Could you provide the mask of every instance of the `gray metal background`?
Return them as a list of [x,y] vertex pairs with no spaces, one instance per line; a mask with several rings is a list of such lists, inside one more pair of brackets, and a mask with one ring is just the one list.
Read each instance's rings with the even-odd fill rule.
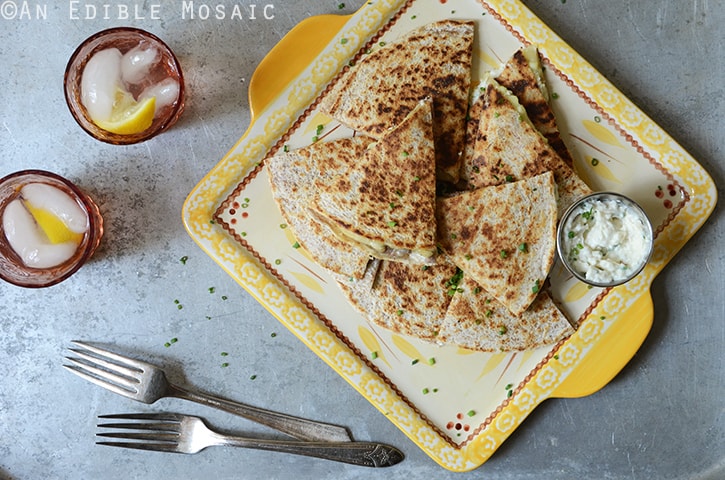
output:
[[[725,317],[721,208],[654,281],[655,327],[634,359],[608,386],[587,398],[545,401],[485,464],[473,472],[458,475],[441,469],[238,286],[191,241],[180,221],[181,203],[194,186],[238,140],[250,121],[246,87],[257,64],[288,30],[309,15],[354,12],[364,0],[320,1],[271,0],[276,18],[241,21],[182,20],[179,2],[162,2],[162,18],[130,20],[72,20],[69,2],[49,2],[47,20],[0,19],[0,176],[23,168],[43,168],[66,175],[88,190],[99,202],[107,223],[106,237],[94,260],[69,281],[47,290],[31,291],[0,283],[0,479],[242,478],[351,479],[355,478],[613,479],[725,479],[723,350]],[[239,450],[211,449],[195,456],[138,453],[94,446],[95,415],[136,410],[143,407],[83,382],[60,368],[64,347],[74,338],[108,342],[149,358],[182,364],[172,375],[220,394],[298,415],[348,425],[359,439],[383,440],[401,447],[408,457],[398,468],[377,472],[305,458]],[[723,149],[725,6],[722,0],[524,0],[529,7],[687,149],[722,186],[725,160]],[[184,66],[189,93],[186,113],[174,129],[151,142],[131,147],[111,147],[91,140],[72,120],[63,100],[62,77],[67,58],[81,41],[95,31],[126,22],[153,31],[169,42]],[[153,407],[203,414],[217,427],[259,434],[266,432],[242,420],[167,399]],[[4,17],[23,2],[1,2]],[[162,345],[175,336],[180,340],[167,349]],[[138,2],[140,8],[143,14],[152,2]],[[206,4],[232,6],[229,0]]]

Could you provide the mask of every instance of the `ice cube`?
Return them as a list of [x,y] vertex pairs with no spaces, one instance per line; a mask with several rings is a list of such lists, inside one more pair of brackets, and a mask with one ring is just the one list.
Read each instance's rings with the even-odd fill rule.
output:
[[155,108],[155,112],[157,113],[164,108],[173,104],[178,98],[180,89],[178,81],[172,78],[168,78],[164,80],[148,87],[139,95],[139,102],[147,98],[156,97]]
[[131,85],[141,83],[146,75],[148,75],[152,67],[160,61],[161,57],[161,52],[157,49],[151,46],[146,46],[142,44],[130,50],[122,57],[121,64],[121,73],[123,81]]
[[83,71],[81,81],[81,101],[93,121],[102,121],[110,119],[117,89],[120,83],[122,53],[114,47],[96,52],[88,61]]

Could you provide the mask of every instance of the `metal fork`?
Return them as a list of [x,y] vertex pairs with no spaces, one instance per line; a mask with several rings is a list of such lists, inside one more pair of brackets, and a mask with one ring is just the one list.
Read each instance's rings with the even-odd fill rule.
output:
[[281,452],[320,458],[368,467],[385,467],[394,465],[402,461],[404,457],[401,451],[389,445],[370,442],[331,442],[284,440],[264,440],[221,434],[210,429],[202,419],[198,417],[174,413],[142,413],[132,414],[102,415],[98,418],[128,421],[123,423],[101,423],[97,427],[124,430],[119,432],[106,432],[96,433],[100,437],[120,439],[124,441],[100,441],[96,444],[121,447],[157,451],[192,454],[197,453],[209,446],[232,446]]
[[150,405],[161,398],[170,397],[181,398],[217,408],[243,417],[267,426],[302,440],[333,442],[348,442],[353,440],[346,428],[292,416],[224,399],[202,392],[189,390],[173,384],[169,382],[163,370],[158,366],[121,355],[83,342],[72,341],[78,348],[69,348],[78,357],[65,357],[72,365],[63,365],[66,369],[95,384],[121,395]]

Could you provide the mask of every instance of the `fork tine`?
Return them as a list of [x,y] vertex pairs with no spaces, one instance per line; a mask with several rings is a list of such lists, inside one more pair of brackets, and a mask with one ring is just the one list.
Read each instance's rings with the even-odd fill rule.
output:
[[139,381],[136,376],[133,376],[131,372],[127,375],[123,372],[109,370],[93,364],[84,362],[80,359],[72,357],[66,357],[64,358],[79,368],[100,377],[107,379],[125,386],[131,389],[138,385]]
[[95,435],[99,437],[146,441],[150,441],[174,443],[178,443],[179,437],[179,433],[163,432],[102,432]]
[[73,370],[81,372],[87,375],[98,379],[107,383],[112,383],[128,391],[135,393],[139,383],[138,379],[131,377],[127,377],[105,370],[70,357],[65,358],[73,365],[64,365],[64,367],[70,368]]
[[134,378],[136,374],[143,373],[143,369],[135,367],[130,367],[109,361],[103,358],[92,355],[77,349],[70,348],[69,350],[89,364],[100,366],[104,368],[118,373],[127,377]]
[[101,445],[125,448],[153,451],[157,451],[179,453],[175,444],[163,443],[146,443],[124,442],[111,442],[101,441],[96,443],[97,445]]
[[184,415],[175,413],[166,413],[162,412],[160,413],[132,413],[99,415],[98,418],[109,419],[145,420],[153,420],[173,422],[180,422],[184,417]]
[[128,366],[136,368],[140,368],[146,363],[114,352],[109,351],[102,348],[79,341],[70,341],[75,345],[98,355],[109,358],[115,361]]
[[178,430],[179,423],[149,423],[135,422],[133,423],[110,423],[98,424],[97,427],[102,428],[124,429],[169,432],[177,432]]
[[137,392],[134,390],[130,390],[114,384],[102,378],[97,377],[76,366],[67,365],[63,365],[67,370],[95,384],[125,397],[136,399],[135,396]]
[[95,443],[102,445],[145,450],[171,452],[178,452],[178,443],[181,435],[179,431],[181,415],[173,413],[130,413],[126,414],[115,414],[99,415],[98,419],[121,420],[132,420],[128,423],[116,422],[98,424],[97,427],[104,428],[126,430],[130,431],[102,432],[95,434],[98,437],[127,440],[133,440],[129,442],[98,441]]

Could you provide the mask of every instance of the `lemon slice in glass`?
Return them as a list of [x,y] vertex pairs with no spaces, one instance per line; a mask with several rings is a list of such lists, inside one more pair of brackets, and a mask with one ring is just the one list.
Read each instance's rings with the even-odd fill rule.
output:
[[58,244],[67,242],[71,242],[78,244],[82,239],[83,235],[72,231],[68,227],[64,222],[50,211],[40,208],[34,207],[26,203],[25,205],[40,228],[52,244]]
[[99,127],[109,132],[121,135],[127,135],[136,134],[142,132],[150,127],[154,119],[156,98],[152,97],[137,102],[129,92],[119,88],[116,92],[115,100],[113,106],[110,119],[106,120],[94,120],[94,123]]

